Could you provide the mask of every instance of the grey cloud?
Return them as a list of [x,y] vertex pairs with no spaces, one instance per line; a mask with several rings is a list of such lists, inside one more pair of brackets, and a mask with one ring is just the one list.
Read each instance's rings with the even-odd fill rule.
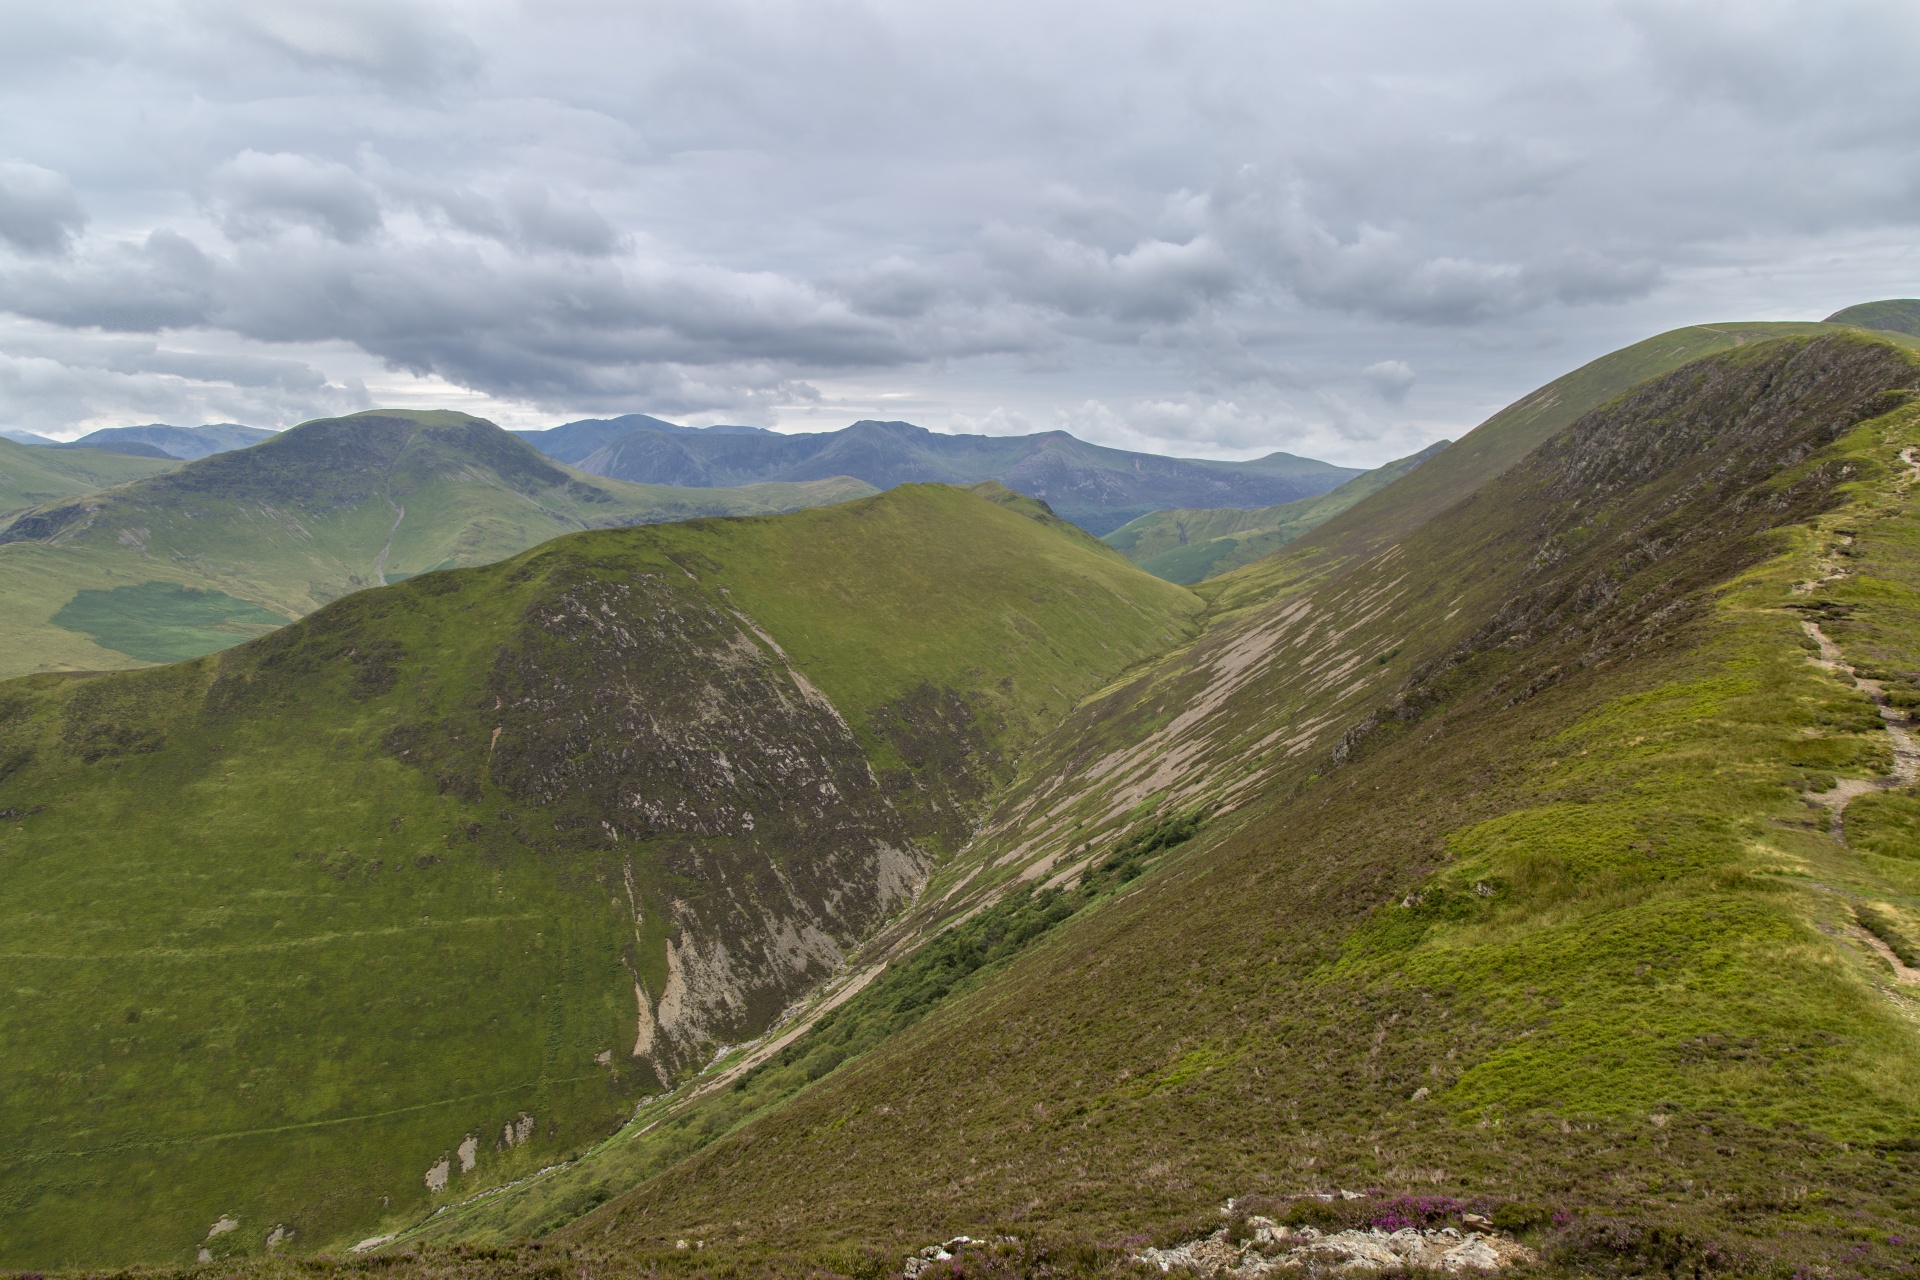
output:
[[[1702,296],[1747,312],[1824,314],[1866,279],[1877,293],[1920,292],[1908,249],[1920,220],[1920,18],[1909,0],[1778,0],[1764,5],[1618,0],[1545,7],[1511,0],[1187,4],[930,0],[578,0],[535,7],[404,0],[73,0],[72,6],[0,11],[0,151],[72,176],[71,204],[0,228],[19,252],[0,262],[0,307],[53,325],[160,334],[182,329],[254,343],[345,343],[363,360],[556,412],[629,408],[776,419],[783,406],[944,386],[913,400],[939,420],[1049,423],[1091,402],[1085,430],[1234,450],[1307,442],[1340,452],[1445,433],[1611,345],[1699,315]],[[164,374],[154,364],[139,379],[215,378],[215,366]],[[270,373],[232,368],[234,388]]]
[[131,332],[146,332],[208,323],[215,307],[216,264],[191,241],[175,231],[158,229],[136,244],[114,244],[70,263],[33,265],[0,274],[0,296],[11,313],[63,325]]
[[1235,265],[1212,239],[1202,235],[1183,243],[1148,238],[1119,253],[1035,229],[991,226],[981,236],[984,254],[1011,296],[1074,316],[1100,315],[1133,322],[1169,322],[1183,319],[1210,300],[1227,296],[1237,284]]
[[256,340],[290,342],[345,338],[392,365],[498,394],[546,402],[643,394],[668,385],[681,403],[702,378],[650,371],[727,367],[746,380],[743,395],[794,382],[794,368],[895,365],[917,354],[884,325],[856,315],[831,297],[771,274],[560,258],[527,259],[450,242],[420,244],[399,255],[376,246],[305,240],[243,245],[218,260],[178,235],[157,232],[142,246],[118,246],[60,267],[42,266],[0,277],[14,312],[61,324],[133,331],[212,325]]
[[833,283],[856,311],[866,315],[899,319],[910,319],[924,315],[944,292],[943,283],[935,273],[926,267],[896,255],[882,260]]
[[58,254],[67,250],[74,236],[84,228],[87,220],[70,182],[59,173],[21,161],[0,162],[0,238],[29,254]]
[[227,234],[237,240],[268,236],[291,224],[305,225],[346,243],[362,240],[382,226],[382,212],[374,189],[344,164],[285,153],[266,154],[247,149],[214,171],[209,184]]
[[479,54],[458,26],[456,13],[442,7],[396,0],[206,0],[191,7],[209,20],[308,67],[342,71],[371,78],[394,90],[434,85],[446,79],[472,74]]
[[631,238],[615,228],[584,194],[557,194],[546,185],[520,180],[509,183],[503,193],[489,194],[468,185],[449,184],[430,176],[405,171],[378,154],[366,155],[368,174],[363,185],[371,199],[375,187],[389,204],[419,212],[449,229],[455,229],[530,252],[554,251],[592,257],[610,256],[631,246]]
[[1463,324],[1513,315],[1554,303],[1574,305],[1619,301],[1647,294],[1659,281],[1660,267],[1643,257],[1615,258],[1591,248],[1528,251],[1525,243],[1508,243],[1508,255],[1449,253],[1419,242],[1419,233],[1362,222],[1343,236],[1313,211],[1298,184],[1268,185],[1228,184],[1218,192],[1220,219],[1227,239],[1304,303],[1396,321],[1437,324]]
[[1382,398],[1395,403],[1403,402],[1416,381],[1415,372],[1406,362],[1398,360],[1386,360],[1372,363],[1361,371],[1362,379]]
[[268,426],[285,425],[325,412],[344,412],[372,406],[363,387],[333,382],[305,362],[238,352],[180,350],[146,340],[91,335],[15,334],[0,355],[0,420],[14,427],[71,433],[76,424],[109,425],[158,420],[185,422],[228,420]]
[[505,200],[520,242],[532,249],[551,249],[591,256],[605,256],[621,248],[623,237],[589,204],[557,200],[545,187],[521,183],[509,192]]

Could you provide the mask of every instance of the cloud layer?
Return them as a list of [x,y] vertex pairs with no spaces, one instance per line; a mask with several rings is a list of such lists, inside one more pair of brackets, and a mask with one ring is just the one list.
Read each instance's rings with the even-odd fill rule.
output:
[[1920,292],[1920,80],[1920,11],[1905,0],[1690,0],[1245,3],[850,3],[832,0],[436,4],[412,0],[78,0],[61,6],[0,6],[0,293],[0,425],[55,431],[166,415],[295,420],[410,386],[458,388],[502,415],[531,420],[634,409],[706,420],[835,425],[895,398],[929,426],[1070,427],[1102,439],[1210,454],[1292,447],[1363,462],[1406,452],[1608,347],[1730,305],[1749,315],[1814,315],[1862,298]]

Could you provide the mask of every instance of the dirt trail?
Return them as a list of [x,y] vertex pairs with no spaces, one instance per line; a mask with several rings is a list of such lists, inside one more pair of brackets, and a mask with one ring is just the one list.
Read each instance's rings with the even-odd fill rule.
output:
[[1920,971],[1905,964],[1887,943],[1867,930],[1856,925],[1846,929],[1847,934],[1858,943],[1877,954],[1892,969],[1897,983],[1909,986],[1920,986]]
[[1814,622],[1806,621],[1801,624],[1807,635],[1818,643],[1820,655],[1815,664],[1849,681],[1872,701],[1893,742],[1895,760],[1892,773],[1877,780],[1843,779],[1827,792],[1809,793],[1809,798],[1830,810],[1830,835],[1845,844],[1844,819],[1845,809],[1852,799],[1874,791],[1913,786],[1920,782],[1920,750],[1908,728],[1905,713],[1890,706],[1881,682],[1860,677],[1845,660],[1840,650]]

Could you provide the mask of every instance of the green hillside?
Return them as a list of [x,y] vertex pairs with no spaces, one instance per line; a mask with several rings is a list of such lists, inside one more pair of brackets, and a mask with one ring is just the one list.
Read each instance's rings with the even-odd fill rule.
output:
[[178,467],[177,461],[132,457],[95,450],[51,450],[0,439],[0,529],[30,508],[97,489],[152,476]]
[[272,1244],[338,1248],[540,1166],[613,1130],[651,1095],[767,1028],[949,859],[1032,740],[1101,682],[1189,635],[1196,599],[1025,513],[943,486],[909,486],[875,498],[788,515],[576,533],[485,568],[427,573],[342,599],[259,640],[176,666],[86,677],[35,675],[0,684],[0,1018],[0,1127],[10,1146],[0,1177],[0,1265],[112,1264],[260,1254]]
[[260,1260],[369,1238],[359,1268],[412,1277],[896,1276],[909,1252],[961,1233],[993,1243],[940,1264],[940,1277],[1138,1275],[1140,1247],[1250,1230],[1249,1212],[1320,1228],[1493,1223],[1536,1250],[1546,1275],[1898,1275],[1920,1235],[1920,742],[1920,361],[1910,340],[1849,325],[1726,326],[1668,333],[1567,375],[1282,550],[1188,591],[1140,572],[1029,497],[926,486],[792,515],[574,534],[499,563],[357,593],[249,645],[152,672],[30,676],[0,685],[0,848],[10,1004],[0,1007],[1,1131],[29,1135],[0,1184],[12,1265],[216,1262],[194,1274],[291,1275],[341,1264]]
[[1102,539],[1146,571],[1170,581],[1191,585],[1270,554],[1413,470],[1450,444],[1442,441],[1356,477],[1326,494],[1259,509],[1187,509],[1158,511],[1138,518]]
[[1920,336],[1920,299],[1893,299],[1860,304],[1843,309],[1828,317],[1826,323],[1833,324],[1855,325],[1876,330]]
[[[176,466],[122,458],[127,473],[153,478],[38,506],[0,531],[0,676],[39,671],[120,669],[192,658],[264,632],[351,591],[434,569],[492,563],[559,534],[586,528],[788,510],[861,496],[873,487],[845,479],[696,491],[591,478],[552,461],[488,422],[459,413],[374,411],[308,423],[254,445]],[[7,450],[57,459],[98,456],[78,451],[39,450],[8,444]]]
[[1920,579],[1904,449],[1920,441],[1914,410],[1880,392],[1920,380],[1912,359],[1888,345],[1829,338],[1761,344],[1680,372],[1584,420],[1480,495],[1349,574],[1224,620],[1204,639],[1088,704],[1041,749],[985,830],[981,864],[1036,859],[1057,875],[1161,811],[1234,807],[1130,892],[1063,922],[989,982],[565,1234],[587,1260],[629,1259],[698,1235],[726,1261],[869,1240],[891,1256],[961,1231],[1109,1241],[1204,1215],[1227,1196],[1349,1185],[1488,1203],[1564,1250],[1630,1249],[1649,1229],[1582,1236],[1573,1223],[1623,1215],[1666,1231],[1658,1248],[1822,1259],[1863,1243],[1880,1258],[1920,1211],[1889,1178],[1920,1137],[1920,1062],[1894,970],[1859,920],[1901,941],[1915,936],[1920,889],[1892,793],[1849,818],[1846,846],[1802,795],[1889,768],[1888,735],[1860,692],[1809,661],[1801,621],[1818,618],[1858,663],[1905,689],[1920,670],[1909,623]]
[[[960,1233],[1019,1241],[961,1259],[960,1274],[1129,1274],[1128,1248],[1206,1234],[1229,1195],[1320,1225],[1493,1216],[1567,1274],[1863,1274],[1898,1269],[1920,1222],[1920,1059],[1909,991],[1920,982],[1920,860],[1912,768],[1869,697],[1884,697],[1896,728],[1920,698],[1920,462],[1920,363],[1902,346],[1831,332],[1747,344],[1655,379],[1576,421],[1490,483],[1373,556],[1212,617],[1203,635],[1089,698],[1032,752],[970,847],[928,887],[922,919],[961,922],[917,951],[906,942],[836,1009],[572,1168],[428,1227],[420,1239],[509,1240],[599,1206],[535,1254],[493,1254],[499,1272],[545,1264],[589,1275],[636,1272],[880,1274],[923,1245]],[[392,1259],[406,1273],[449,1275],[471,1263],[431,1251]],[[1330,1207],[1292,1197],[1338,1186],[1371,1193]],[[1859,792],[1837,825],[1828,801]]]
[[1221,609],[1256,602],[1302,576],[1312,577],[1374,554],[1478,490],[1572,422],[1643,381],[1672,371],[1700,358],[1774,338],[1844,332],[1851,328],[1799,322],[1728,322],[1669,331],[1596,359],[1509,405],[1389,491],[1354,505],[1276,555],[1213,581],[1206,590]]

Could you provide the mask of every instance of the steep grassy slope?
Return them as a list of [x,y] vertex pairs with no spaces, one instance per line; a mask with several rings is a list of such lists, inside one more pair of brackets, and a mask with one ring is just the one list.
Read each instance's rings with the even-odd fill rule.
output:
[[1103,680],[1183,639],[1197,600],[1030,514],[945,487],[914,486],[863,501],[789,515],[579,533],[483,568],[429,573],[341,600],[258,641],[173,667],[89,677],[33,675],[0,685],[0,1037],[0,1127],[10,1146],[0,1177],[0,1263],[24,1266],[222,1257],[350,1243],[480,1187],[530,1171],[614,1128],[646,1097],[769,1026],[798,994],[821,981],[963,841],[1028,744]]
[[1818,659],[1816,628],[1900,699],[1920,702],[1920,517],[1914,509],[1920,418],[1907,393],[1920,369],[1901,348],[1844,335],[1753,344],[1665,376],[1584,418],[1479,493],[1347,571],[1219,618],[1206,636],[1088,701],[1033,754],[966,861],[975,871],[929,892],[957,909],[1008,878],[1066,887],[1168,814],[1210,810],[1208,825],[1120,893],[1054,924],[1002,968],[764,1115],[564,1231],[573,1266],[617,1275],[675,1263],[677,1239],[704,1240],[700,1270],[894,1267],[906,1250],[959,1231],[1109,1244],[1058,1261],[1099,1267],[1125,1236],[1205,1218],[1224,1196],[1343,1186],[1461,1198],[1500,1213],[1570,1267],[1639,1270],[1897,1267],[1919,1220],[1920,1053],[1905,961],[1920,933],[1919,804],[1900,788],[1856,800],[1837,836],[1820,802],[1837,778],[1874,779],[1896,763],[1887,731],[1863,692]]
[[142,482],[42,506],[15,519],[0,539],[0,676],[47,670],[119,669],[198,656],[262,633],[345,593],[433,569],[493,562],[565,531],[717,515],[786,510],[868,494],[872,487],[848,480],[696,492],[591,479],[553,463],[490,423],[461,414],[378,411],[305,424],[248,449],[215,454]]
[[1638,384],[1709,355],[1784,336],[1845,332],[1852,327],[1794,322],[1730,322],[1676,329],[1606,355],[1542,387],[1498,413],[1389,491],[1360,502],[1275,555],[1211,582],[1205,592],[1223,610],[1258,601],[1304,576],[1312,577],[1370,556],[1479,489],[1575,420]]
[[93,450],[47,450],[0,439],[0,530],[27,509],[92,490],[157,475],[178,465],[168,460],[136,458]]
[[[702,431],[641,429],[613,435],[614,421],[571,424],[540,436],[537,442],[590,473],[649,483],[707,486],[854,476],[881,488],[912,482],[971,483],[992,479],[1047,502],[1061,516],[1100,536],[1146,511],[1171,506],[1264,506],[1325,492],[1359,472],[1280,452],[1243,463],[1171,458],[1094,446],[1058,430],[1018,438],[939,434],[908,423],[863,421],[837,432],[783,434],[725,427]],[[605,441],[583,455],[578,449],[592,441]]]
[[1262,509],[1183,509],[1160,511],[1136,519],[1102,539],[1151,574],[1186,585],[1219,575],[1272,553],[1410,472],[1452,443],[1442,440],[1413,455],[1392,461],[1354,478],[1326,494]]
[[1852,325],[1883,331],[1920,336],[1920,299],[1893,299],[1854,305],[1828,316],[1826,323]]

